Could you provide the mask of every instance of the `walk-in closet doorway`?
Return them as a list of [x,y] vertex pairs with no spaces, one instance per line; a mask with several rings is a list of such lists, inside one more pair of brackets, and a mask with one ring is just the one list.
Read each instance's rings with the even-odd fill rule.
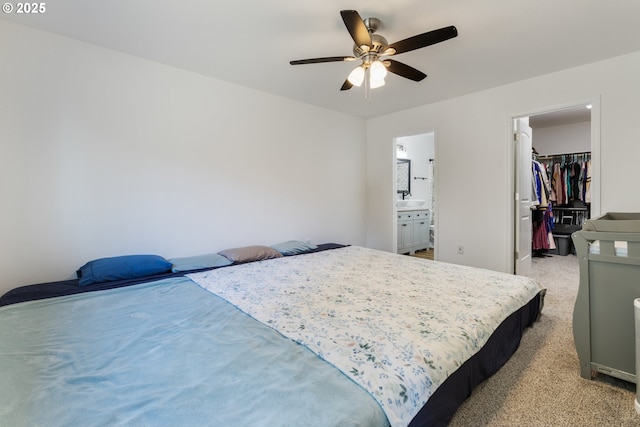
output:
[[[513,165],[513,237],[513,270],[515,274],[526,275],[531,271],[531,260],[532,256],[566,255],[571,246],[570,233],[572,227],[578,227],[586,217],[600,215],[600,109],[599,98],[515,116],[510,123]],[[547,200],[556,189],[551,187],[552,182],[561,181],[553,173],[554,164],[564,168],[577,162],[584,166],[589,165],[588,178],[580,181],[579,192],[577,187],[568,191],[564,186],[562,196],[553,194],[552,201]],[[549,177],[549,191],[545,194],[542,188],[534,186],[537,177],[543,176],[535,170],[541,166],[542,171]],[[560,224],[553,233],[551,222]],[[585,203],[585,188],[588,195]],[[543,239],[545,232],[549,239]],[[547,228],[539,228],[546,224]]]

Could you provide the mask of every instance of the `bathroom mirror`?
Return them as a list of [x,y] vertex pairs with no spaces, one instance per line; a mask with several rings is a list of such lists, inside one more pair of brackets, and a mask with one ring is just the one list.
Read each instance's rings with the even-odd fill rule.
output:
[[410,193],[410,187],[411,159],[397,159],[396,183],[397,193],[402,193],[403,196]]

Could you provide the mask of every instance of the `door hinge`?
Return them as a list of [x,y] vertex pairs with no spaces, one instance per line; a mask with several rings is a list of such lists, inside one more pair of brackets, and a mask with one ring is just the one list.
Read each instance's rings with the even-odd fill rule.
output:
[[515,142],[519,141],[519,136],[517,132],[514,132],[514,141],[517,141]]
[[515,253],[515,259],[518,260],[520,259],[519,253],[517,250]]

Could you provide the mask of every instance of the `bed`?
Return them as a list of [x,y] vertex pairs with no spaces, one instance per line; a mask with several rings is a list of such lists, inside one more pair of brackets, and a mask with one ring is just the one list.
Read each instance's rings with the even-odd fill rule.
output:
[[597,218],[585,222],[581,231],[575,232],[572,237],[578,258],[580,271],[579,288],[575,304],[573,318],[573,330],[574,340],[580,363],[581,377],[589,379],[600,373],[636,383],[634,300],[640,297],[640,213],[608,213]]
[[302,250],[288,251],[292,242],[284,246],[235,248],[221,253],[228,262],[185,263],[180,269],[169,259],[172,272],[149,271],[139,278],[109,273],[86,285],[89,263],[79,270],[80,279],[22,287],[8,292],[0,300],[0,418],[9,425],[89,425],[336,426],[445,426],[473,387],[499,369],[516,350],[525,329],[539,317],[544,290],[532,279],[485,270],[425,260],[354,246],[330,244],[316,246],[293,242]]

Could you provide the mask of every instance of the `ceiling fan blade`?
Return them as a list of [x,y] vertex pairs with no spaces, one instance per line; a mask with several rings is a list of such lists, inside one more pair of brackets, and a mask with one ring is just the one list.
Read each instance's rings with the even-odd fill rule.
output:
[[296,60],[290,61],[290,65],[312,64],[316,63],[335,62],[350,61],[358,59],[352,56],[337,56],[335,57],[327,57],[315,58],[300,60]]
[[438,43],[448,40],[457,36],[458,32],[455,26],[448,26],[450,27],[445,27],[408,38],[389,45],[389,48],[395,49],[395,54],[399,54],[418,49]]
[[341,86],[340,90],[348,90],[352,88],[353,86],[349,80],[350,79],[348,79],[343,82],[345,83],[342,83],[342,88]]
[[345,80],[345,81],[340,89],[342,91],[348,90],[352,88],[353,86],[353,84],[349,82],[348,78],[347,80]]
[[428,76],[420,71],[412,67],[400,62],[389,59],[383,61],[387,67],[388,71],[398,75],[405,78],[418,82],[422,80]]
[[353,40],[358,47],[365,46],[372,47],[372,42],[371,37],[362,19],[356,10],[343,10],[340,11],[343,21]]

